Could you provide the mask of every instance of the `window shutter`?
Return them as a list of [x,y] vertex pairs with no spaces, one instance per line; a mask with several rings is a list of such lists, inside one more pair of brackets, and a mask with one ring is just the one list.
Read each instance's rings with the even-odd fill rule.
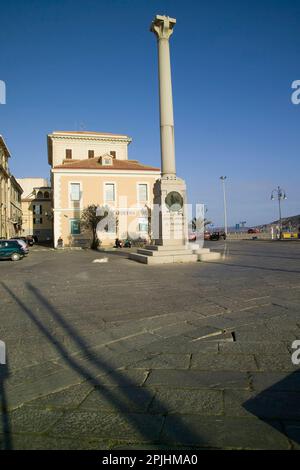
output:
[[105,202],[114,202],[115,200],[115,186],[114,184],[106,183],[105,186]]
[[80,201],[80,184],[78,183],[71,183],[71,201]]
[[66,149],[66,159],[72,159],[72,150],[70,149]]
[[89,158],[94,158],[94,150],[89,150],[88,153],[88,158],[91,159]]
[[148,189],[147,184],[139,184],[138,187],[138,193],[139,191],[138,197],[139,201],[147,201],[148,199]]

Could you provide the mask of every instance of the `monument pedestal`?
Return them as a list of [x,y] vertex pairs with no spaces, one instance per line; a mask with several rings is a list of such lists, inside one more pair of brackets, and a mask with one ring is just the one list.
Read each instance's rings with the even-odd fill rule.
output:
[[183,249],[181,250],[173,248],[168,248],[155,245],[156,246],[148,246],[144,249],[138,249],[136,253],[130,253],[130,259],[146,264],[153,265],[157,264],[178,263],[194,262],[198,261],[198,255],[193,253],[193,251],[189,249]]
[[188,233],[186,187],[185,182],[181,179],[174,176],[163,176],[154,184],[154,203],[151,220],[154,244],[138,249],[136,253],[130,253],[130,259],[146,264],[152,264],[181,263],[216,260],[220,257],[220,253],[211,253],[208,248],[200,248],[198,244],[188,243]]
[[186,194],[186,186],[184,181],[174,175],[164,175],[154,183],[154,190],[152,231],[155,245],[167,247],[173,247],[177,249],[185,248],[188,237],[188,230],[186,208],[187,201]]
[[188,232],[186,208],[186,186],[183,180],[174,176],[168,176],[164,175],[161,179],[157,180],[154,186],[154,205],[152,213],[152,229],[154,241],[154,245],[148,245],[142,249],[138,249],[136,253],[131,253],[129,258],[146,264],[158,264],[171,263],[196,262],[199,258],[187,244],[187,238]]

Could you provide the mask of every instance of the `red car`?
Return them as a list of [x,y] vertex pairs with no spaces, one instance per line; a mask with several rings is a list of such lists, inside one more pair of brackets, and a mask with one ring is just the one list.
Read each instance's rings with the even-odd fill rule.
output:
[[260,230],[256,228],[251,228],[249,229],[248,230],[248,234],[251,234],[260,233]]
[[211,233],[208,231],[204,231],[204,240],[210,240]]
[[192,232],[193,233],[190,233],[188,237],[189,241],[189,242],[193,242],[196,241],[196,233]]

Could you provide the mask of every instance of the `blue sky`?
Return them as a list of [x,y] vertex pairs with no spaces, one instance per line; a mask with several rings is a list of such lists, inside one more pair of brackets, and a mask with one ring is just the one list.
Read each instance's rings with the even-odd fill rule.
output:
[[159,166],[160,159],[156,39],[148,29],[154,14],[166,14],[178,18],[171,41],[177,174],[187,181],[189,202],[205,202],[208,207],[208,215],[217,226],[223,222],[222,192],[219,175],[227,175],[229,225],[245,220],[251,225],[272,221],[277,217],[277,204],[269,200],[271,190],[279,184],[286,190],[289,199],[283,203],[283,215],[300,214],[300,168],[299,147],[300,107],[291,103],[291,83],[300,78],[300,0],[220,0],[210,1],[172,0],[13,0],[1,4],[0,55],[0,79],[7,83],[7,105],[0,105],[0,133],[4,135],[12,154],[10,165],[12,172],[18,177],[50,175],[47,160],[46,134],[54,130],[91,130],[129,134],[134,139],[128,151],[130,158]]

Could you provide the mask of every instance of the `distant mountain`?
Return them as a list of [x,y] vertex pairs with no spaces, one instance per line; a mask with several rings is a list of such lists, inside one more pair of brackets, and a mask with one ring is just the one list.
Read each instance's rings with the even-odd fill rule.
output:
[[[297,229],[300,227],[300,215],[296,215],[296,216],[283,217],[282,219],[282,223],[283,227],[287,227],[287,228],[291,227]],[[262,229],[267,229],[273,226],[279,225],[279,219],[268,224],[260,225],[256,227]]]

